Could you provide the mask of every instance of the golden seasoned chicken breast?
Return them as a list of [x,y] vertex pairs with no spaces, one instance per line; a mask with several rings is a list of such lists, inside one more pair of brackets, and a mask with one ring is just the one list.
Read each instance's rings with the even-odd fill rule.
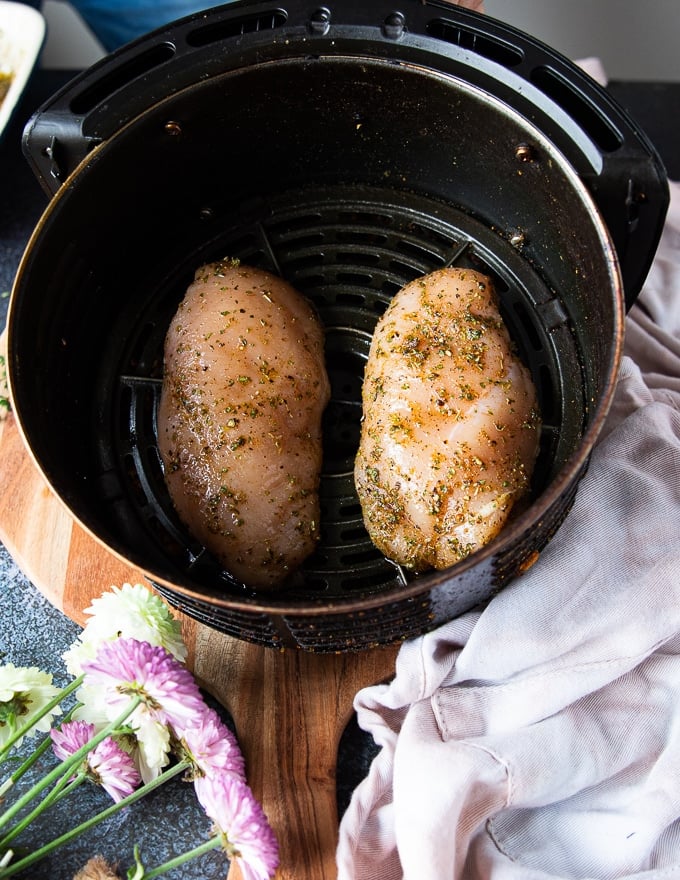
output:
[[165,341],[164,375],[158,417],[158,440],[168,488],[178,514],[193,535],[237,577],[252,587],[277,587],[313,551],[319,535],[319,484],[322,459],[321,416],[331,394],[324,362],[323,328],[309,303],[285,281],[266,272],[227,260],[200,267],[171,323]]
[[367,529],[374,544],[389,558],[414,571],[449,567],[490,541],[503,527],[515,502],[527,492],[538,448],[539,420],[536,393],[529,373],[516,355],[499,312],[491,279],[472,270],[447,268],[416,279],[399,291],[378,323],[371,344],[363,383],[363,418],[360,444],[355,464],[355,481]]

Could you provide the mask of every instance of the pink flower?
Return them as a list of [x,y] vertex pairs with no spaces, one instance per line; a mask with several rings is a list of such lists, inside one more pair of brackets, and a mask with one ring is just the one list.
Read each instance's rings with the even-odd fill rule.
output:
[[228,857],[238,862],[244,880],[269,880],[275,873],[279,863],[278,843],[261,806],[244,780],[233,774],[224,773],[219,775],[200,777],[194,783],[197,796],[207,815],[215,824],[217,833],[224,838],[224,848]]
[[245,780],[245,766],[243,757],[236,739],[232,732],[221,720],[217,712],[206,706],[198,724],[179,732],[183,756],[192,762],[194,776],[214,775],[224,772],[233,773]]
[[108,718],[112,720],[121,712],[132,697],[140,695],[142,702],[131,718],[131,726],[135,726],[134,715],[145,715],[174,728],[183,730],[197,723],[205,710],[205,704],[191,673],[171,654],[164,648],[130,638],[121,638],[114,641],[102,643],[94,660],[84,661],[85,685],[104,690]]
[[57,758],[63,762],[91,740],[95,732],[95,725],[80,721],[63,722],[60,729],[50,729],[53,751]]
[[[104,788],[114,801],[118,802],[135,790],[141,780],[133,760],[111,737],[107,737],[90,751],[84,759],[82,768],[87,777]],[[95,732],[95,724],[78,721],[70,721],[63,724],[60,729],[51,729],[50,734],[55,755],[61,760],[66,760],[91,740]]]
[[104,788],[114,801],[118,802],[133,792],[141,782],[140,775],[131,756],[120,747],[112,738],[108,737],[104,740],[88,755],[89,775]]

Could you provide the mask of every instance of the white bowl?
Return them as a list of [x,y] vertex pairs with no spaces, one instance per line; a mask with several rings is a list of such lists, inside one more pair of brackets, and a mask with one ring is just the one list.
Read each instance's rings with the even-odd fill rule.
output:
[[24,90],[44,42],[46,29],[45,21],[41,13],[32,7],[19,3],[0,0],[0,74],[10,74],[12,78],[8,91],[0,103],[0,137],[1,137]]

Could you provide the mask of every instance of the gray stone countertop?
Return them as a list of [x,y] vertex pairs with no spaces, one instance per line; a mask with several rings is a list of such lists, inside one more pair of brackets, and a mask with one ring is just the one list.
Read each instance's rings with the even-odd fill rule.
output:
[[[70,880],[93,855],[102,855],[111,863],[126,869],[133,864],[133,848],[138,843],[144,863],[150,868],[190,849],[207,838],[210,825],[195,799],[192,786],[177,778],[67,845],[18,876],[27,880]],[[53,673],[55,686],[65,686],[70,680],[63,668],[61,655],[77,637],[80,628],[52,606],[23,575],[5,549],[0,548],[0,650],[4,655],[4,662],[12,662],[17,666],[35,666]],[[111,800],[102,789],[86,783],[60,805],[44,814],[18,842],[31,847],[45,843],[110,805]],[[227,861],[223,854],[216,850],[166,875],[177,880],[207,880],[226,876]],[[34,743],[26,738],[18,754],[29,754]],[[55,764],[49,752],[41,767],[48,768]],[[17,786],[18,793],[27,786]]]

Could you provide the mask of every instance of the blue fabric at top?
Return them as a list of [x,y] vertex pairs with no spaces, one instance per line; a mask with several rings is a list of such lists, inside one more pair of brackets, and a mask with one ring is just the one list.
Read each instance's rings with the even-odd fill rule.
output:
[[95,35],[106,51],[112,51],[122,45],[174,20],[221,4],[195,0],[135,0],[117,2],[113,0],[70,0],[72,5]]

